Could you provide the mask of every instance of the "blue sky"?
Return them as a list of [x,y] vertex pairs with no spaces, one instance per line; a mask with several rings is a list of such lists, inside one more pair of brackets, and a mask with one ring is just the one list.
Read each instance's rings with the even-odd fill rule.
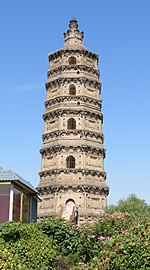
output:
[[39,150],[42,145],[41,135],[42,136],[44,124],[42,118],[44,111],[44,102],[46,95],[44,85],[47,79],[48,59],[46,55],[63,47],[63,34],[68,28],[69,20],[73,17],[77,18],[79,25],[79,29],[85,32],[84,44],[86,48],[99,54],[99,66],[101,74],[104,121],[103,130],[105,137],[105,147],[107,151],[105,162],[105,167],[107,174],[107,182],[110,187],[109,204],[117,203],[119,199],[126,198],[129,194],[133,193],[150,203],[150,142],[150,104],[150,7],[150,0],[143,0],[95,0],[91,1],[79,0],[74,1],[26,0],[6,0],[0,2],[0,121],[1,125],[0,140],[0,166],[7,169],[12,169],[35,186],[39,183],[38,171],[40,171],[41,161]]

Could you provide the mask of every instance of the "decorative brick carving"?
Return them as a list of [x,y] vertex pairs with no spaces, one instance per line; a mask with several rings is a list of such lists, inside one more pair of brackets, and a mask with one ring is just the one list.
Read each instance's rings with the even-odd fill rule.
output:
[[69,77],[68,78],[64,78],[60,76],[59,79],[55,79],[52,81],[48,82],[45,84],[46,88],[46,90],[50,90],[64,85],[66,82],[67,84],[74,83],[80,83],[80,85],[82,85],[92,87],[99,90],[100,92],[101,88],[101,83],[98,81],[84,77],[73,78]]
[[77,71],[89,73],[95,75],[99,78],[100,73],[99,72],[99,71],[93,68],[87,66],[81,65],[72,65],[68,66],[66,65],[62,65],[64,66],[60,66],[54,69],[48,71],[47,76],[48,74],[48,78],[53,75],[62,74],[62,72],[68,71],[72,72],[72,70]]
[[98,55],[89,51],[85,49],[80,50],[78,49],[62,49],[58,51],[57,51],[54,53],[48,55],[49,61],[63,57],[65,55],[69,56],[74,55],[82,55],[92,60],[94,60],[98,61]]
[[102,187],[98,187],[88,186],[79,185],[77,186],[51,186],[41,187],[37,190],[41,193],[39,194],[53,194],[57,192],[61,192],[65,193],[68,192],[69,189],[72,189],[74,193],[75,192],[80,193],[80,192],[84,192],[92,194],[103,195],[108,195],[109,193],[109,188],[106,186]]
[[69,153],[70,150],[73,150],[75,152],[82,152],[94,154],[98,156],[102,156],[104,159],[105,155],[105,149],[103,148],[96,148],[85,145],[80,146],[76,146],[70,145],[72,146],[65,145],[67,146],[63,145],[54,145],[56,146],[49,147],[45,148],[47,147],[41,149],[40,152],[43,157],[46,155],[46,156],[51,155],[57,152],[64,152],[62,151]]
[[67,135],[65,136],[69,135],[68,136],[73,134],[76,135],[80,135],[80,138],[94,138],[101,141],[100,142],[102,145],[104,142],[104,135],[101,133],[92,132],[87,130],[58,130],[60,131],[55,131],[47,133],[46,133],[42,135],[43,141],[44,142],[50,139],[55,138],[61,137],[63,135]]
[[87,116],[91,118],[94,118],[96,120],[101,120],[103,123],[103,114],[101,112],[95,113],[95,111],[91,111],[84,109],[86,110],[82,109],[78,110],[74,109],[58,109],[51,112],[48,112],[43,115],[43,119],[45,119],[43,120],[50,119],[48,120],[60,117],[63,117],[65,115],[72,115]]
[[80,173],[84,176],[84,175],[86,176],[90,175],[93,176],[102,177],[105,181],[106,179],[106,172],[98,170],[81,169],[75,169],[75,168],[73,169],[69,168],[71,169],[66,168],[68,169],[55,169],[46,171],[42,171],[38,174],[42,177],[44,176],[45,177],[55,175],[55,176],[60,174],[61,173],[69,174],[71,173],[75,174]]
[[99,107],[99,109],[100,111],[102,106],[102,102],[101,100],[97,100],[90,97],[84,96],[73,96],[69,95],[67,96],[61,96],[45,101],[45,107],[46,109],[53,105],[60,104],[61,102],[61,104],[66,101],[76,101],[83,102],[87,104],[88,104],[88,103]]

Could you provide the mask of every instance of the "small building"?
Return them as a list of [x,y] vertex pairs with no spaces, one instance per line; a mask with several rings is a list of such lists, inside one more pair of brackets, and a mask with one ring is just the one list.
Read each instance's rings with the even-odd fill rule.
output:
[[20,220],[25,223],[29,223],[32,221],[36,222],[37,218],[37,201],[41,199],[40,198],[38,194],[38,192],[32,185],[17,174],[11,170],[5,170],[1,168],[0,169],[0,223],[4,223],[8,221],[18,221]]

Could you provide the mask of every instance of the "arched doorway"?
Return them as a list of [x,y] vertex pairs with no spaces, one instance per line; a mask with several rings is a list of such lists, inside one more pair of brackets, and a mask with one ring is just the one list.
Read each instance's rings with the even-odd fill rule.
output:
[[69,214],[67,215],[72,215],[74,206],[75,206],[75,201],[72,199],[68,199],[66,202],[65,206],[66,212]]
[[70,199],[67,200],[65,204],[63,209],[62,218],[63,218],[69,221],[73,218],[74,218],[75,202],[74,200],[70,198]]

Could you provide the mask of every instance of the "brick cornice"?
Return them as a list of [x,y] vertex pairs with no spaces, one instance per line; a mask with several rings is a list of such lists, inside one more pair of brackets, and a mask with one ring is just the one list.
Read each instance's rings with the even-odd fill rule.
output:
[[77,71],[90,73],[97,76],[99,78],[100,73],[99,70],[92,68],[88,66],[82,65],[62,65],[64,66],[60,66],[53,69],[49,70],[47,74],[48,76],[48,78],[53,75],[57,75],[60,74],[65,71],[73,71],[71,70]]
[[88,185],[72,185],[58,186],[52,185],[54,186],[38,187],[37,188],[37,189],[40,194],[40,195],[47,194],[52,194],[60,192],[64,192],[65,193],[69,190],[71,190],[75,192],[81,193],[81,192],[98,195],[108,195],[109,193],[109,187],[107,185],[103,185],[100,187]]
[[68,168],[64,169],[63,168],[59,169],[55,169],[42,171],[39,173],[40,177],[44,177],[55,176],[60,175],[58,174],[63,173],[68,174],[73,173],[75,174],[80,173],[84,176],[88,176],[89,175],[93,176],[102,177],[105,181],[106,179],[106,173],[107,172],[98,170],[84,169],[80,168],[80,169],[75,168],[71,169],[73,168]]
[[71,115],[78,115],[90,117],[91,119],[93,118],[97,120],[101,120],[103,124],[103,114],[100,112],[97,113],[95,112],[84,109],[57,109],[59,110],[55,110],[50,112],[46,112],[43,116],[44,121],[45,120],[48,119],[52,119],[60,117],[58,116]]
[[59,104],[65,101],[82,101],[84,103],[88,103],[99,107],[100,110],[102,106],[102,100],[95,99],[87,96],[81,95],[83,96],[77,96],[69,95],[67,96],[61,96],[45,101],[45,108],[47,108],[52,105]]
[[62,137],[60,136],[64,135],[79,134],[80,136],[80,138],[84,138],[85,136],[85,138],[89,137],[92,138],[94,137],[95,139],[99,139],[102,144],[104,143],[104,135],[101,133],[92,132],[87,130],[57,130],[59,131],[48,132],[50,133],[45,133],[42,135],[43,141],[54,138]]
[[106,152],[107,151],[103,148],[95,148],[87,145],[77,146],[69,145],[71,146],[66,145],[68,146],[62,145],[54,145],[56,146],[49,147],[45,148],[47,147],[41,149],[40,152],[42,156],[47,155],[51,155],[58,152],[62,152],[64,151],[68,153],[69,153],[70,149],[71,150],[78,152],[82,152],[94,154],[99,156],[103,156],[101,157],[105,158]]
[[97,60],[98,62],[98,55],[89,51],[89,50],[84,49],[78,50],[80,49],[62,49],[60,50],[59,50],[55,52],[48,55],[49,61],[54,60],[58,58],[62,57],[62,55],[83,55],[93,60]]
[[67,78],[61,77],[59,78],[54,80],[46,83],[45,86],[47,91],[61,86],[62,84],[62,86],[66,83],[70,84],[71,83],[80,83],[80,85],[88,86],[94,88],[98,89],[101,93],[101,83],[98,81],[90,79],[84,77],[76,78],[69,77]]

